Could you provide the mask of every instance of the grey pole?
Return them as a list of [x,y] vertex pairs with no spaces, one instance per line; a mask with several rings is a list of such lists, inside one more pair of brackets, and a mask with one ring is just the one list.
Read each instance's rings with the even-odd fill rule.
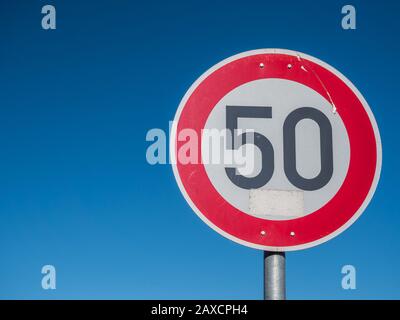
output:
[[285,270],[285,252],[274,252],[264,251],[264,300],[285,300],[286,298]]

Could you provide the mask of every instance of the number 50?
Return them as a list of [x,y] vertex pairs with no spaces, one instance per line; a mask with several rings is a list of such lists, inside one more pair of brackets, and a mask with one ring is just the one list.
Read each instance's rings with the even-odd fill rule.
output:
[[[300,189],[310,191],[319,189],[325,186],[331,179],[333,172],[332,126],[328,118],[320,110],[310,107],[300,107],[289,114],[286,118],[283,124],[283,144],[284,168],[285,174],[289,181],[295,186]],[[233,149],[238,148],[242,145],[246,144],[247,139],[253,134],[251,141],[262,153],[261,169],[258,175],[254,177],[246,177],[236,173],[236,169],[231,167],[226,167],[225,170],[228,177],[234,184],[243,189],[256,189],[265,185],[272,177],[274,170],[274,150],[271,142],[263,135],[257,132],[244,133],[237,137],[241,144],[235,144],[235,138],[234,133],[238,126],[238,118],[263,118],[268,119],[272,118],[272,107],[236,106],[226,106],[226,128],[231,131],[232,140],[227,143],[227,149]],[[318,124],[320,131],[320,149],[321,169],[318,175],[313,178],[309,179],[302,177],[298,172],[296,166],[296,126],[300,121],[306,119],[310,119],[314,121]]]

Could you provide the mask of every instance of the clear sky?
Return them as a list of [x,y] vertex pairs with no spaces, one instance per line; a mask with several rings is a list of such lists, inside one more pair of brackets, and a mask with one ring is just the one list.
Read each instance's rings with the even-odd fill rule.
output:
[[[330,1],[320,5],[317,1],[132,1],[56,1],[8,0],[0,4],[0,298],[48,298],[251,299],[262,299],[262,252],[235,244],[211,230],[192,211],[179,191],[170,166],[150,166],[146,161],[146,132],[152,128],[167,128],[185,91],[202,73],[222,59],[243,51],[262,48],[282,48],[300,51],[319,58],[338,69],[354,83],[368,101],[379,125],[383,148],[383,163],[381,179],[372,202],[358,221],[338,237],[318,247],[287,254],[287,296],[291,299],[317,299],[400,298],[400,212],[398,208],[399,108],[398,102],[400,7],[399,1],[351,1],[357,11],[357,29],[345,31],[341,27],[343,1]],[[47,32],[41,28],[41,7],[51,3],[57,8],[57,30]],[[45,291],[41,287],[41,267],[47,264],[55,265],[57,272],[57,289]],[[357,290],[341,289],[341,267],[347,264],[355,265],[357,272]]]

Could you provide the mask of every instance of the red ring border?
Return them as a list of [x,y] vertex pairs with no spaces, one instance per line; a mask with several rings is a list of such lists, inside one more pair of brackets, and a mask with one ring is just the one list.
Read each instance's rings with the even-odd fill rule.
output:
[[[208,177],[203,164],[182,164],[177,161],[177,170],[183,186],[188,196],[196,207],[212,225],[238,239],[257,246],[278,247],[282,248],[302,245],[319,240],[331,234],[348,222],[362,205],[373,183],[377,164],[377,141],[371,121],[362,103],[354,92],[336,75],[322,66],[310,60],[287,54],[275,53],[266,53],[262,54],[254,54],[236,59],[221,66],[210,74],[195,87],[185,104],[179,117],[175,139],[176,151],[184,143],[177,140],[178,134],[182,129],[192,128],[201,138],[201,132],[212,109],[225,95],[237,87],[248,82],[261,79],[277,78],[295,81],[307,86],[316,91],[329,101],[333,101],[344,123],[349,137],[350,147],[350,161],[346,178],[336,195],[320,209],[306,216],[290,220],[266,220],[249,215],[232,206],[216,191]],[[197,154],[201,155],[201,140]],[[265,235],[260,234],[263,229]]]

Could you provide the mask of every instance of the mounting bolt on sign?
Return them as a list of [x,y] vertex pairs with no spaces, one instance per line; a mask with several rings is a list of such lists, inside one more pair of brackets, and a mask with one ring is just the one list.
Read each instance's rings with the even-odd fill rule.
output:
[[[277,262],[282,261],[282,253],[312,247],[331,239],[347,229],[362,213],[371,199],[378,183],[381,167],[381,144],[378,128],[371,110],[362,95],[348,79],[331,66],[311,56],[293,51],[278,49],[261,49],[238,54],[219,63],[203,74],[190,88],[179,105],[171,133],[171,154],[174,174],[179,187],[186,200],[198,216],[213,229],[227,238],[244,245],[269,252],[280,252]],[[253,150],[252,156],[246,157],[246,162],[253,161],[253,172],[244,172],[232,163],[203,161],[205,153],[220,151],[220,147],[207,149],[204,132],[208,130],[230,133],[225,138],[223,145],[225,151]],[[197,149],[200,161],[196,163],[183,163],[179,161],[178,150],[186,143],[186,139],[180,139],[180,131],[191,129],[199,138]],[[286,296],[272,285],[266,284],[265,297],[271,299],[281,299]],[[267,266],[272,257],[269,253]]]

